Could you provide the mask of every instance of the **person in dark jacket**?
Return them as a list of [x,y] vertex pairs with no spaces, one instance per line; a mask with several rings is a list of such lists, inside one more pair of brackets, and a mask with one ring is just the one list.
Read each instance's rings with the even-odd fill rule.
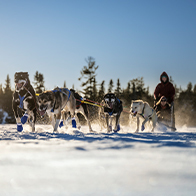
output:
[[157,114],[159,122],[160,121],[164,120],[166,121],[171,120],[171,108],[168,102],[167,101],[166,97],[162,96],[158,102],[157,103],[155,107],[155,110]]
[[159,101],[162,96],[165,96],[166,97],[169,104],[171,104],[173,101],[174,103],[175,89],[173,85],[169,80],[169,78],[166,72],[163,72],[160,77],[160,79],[161,83],[158,84],[155,89],[154,93],[154,97],[157,103]]
[[[154,108],[156,108],[157,103],[160,101],[161,97],[165,97],[170,107],[171,111],[169,116],[171,117],[171,121],[172,125],[171,125],[176,131],[175,124],[174,107],[174,103],[175,89],[173,85],[169,80],[169,78],[166,72],[163,72],[160,76],[160,81],[161,81],[156,87],[154,92],[155,104]],[[172,112],[172,117],[171,115]]]

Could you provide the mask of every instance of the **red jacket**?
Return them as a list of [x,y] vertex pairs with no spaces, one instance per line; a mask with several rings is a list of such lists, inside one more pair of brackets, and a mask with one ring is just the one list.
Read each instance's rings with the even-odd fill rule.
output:
[[[166,72],[163,72],[160,77],[160,79],[161,83],[158,84],[155,89],[154,93],[154,97],[157,101],[163,96],[165,96],[166,97],[168,102],[170,103],[174,101],[175,91],[175,89],[172,83],[170,81],[169,83],[169,78]],[[164,83],[162,80],[162,76],[166,76],[167,77],[167,81]]]

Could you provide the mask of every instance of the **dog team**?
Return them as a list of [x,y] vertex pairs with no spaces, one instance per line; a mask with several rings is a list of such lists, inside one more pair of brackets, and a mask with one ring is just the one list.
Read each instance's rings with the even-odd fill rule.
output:
[[[23,129],[23,125],[28,121],[32,128],[32,132],[35,132],[35,127],[36,117],[37,111],[42,117],[47,113],[50,118],[51,123],[53,127],[53,131],[57,132],[59,126],[60,128],[68,122],[71,121],[74,129],[79,125],[78,128],[80,128],[80,124],[76,113],[81,113],[87,121],[89,128],[89,132],[93,132],[91,125],[89,116],[88,103],[83,101],[85,99],[81,97],[78,93],[71,89],[63,88],[56,88],[52,90],[45,91],[37,96],[30,82],[28,72],[16,72],[14,76],[15,88],[15,92],[14,90],[12,105],[17,125],[17,129],[20,133]],[[108,93],[104,96],[100,105],[99,112],[99,119],[101,126],[106,123],[107,132],[118,132],[120,129],[120,124],[119,122],[121,113],[123,112],[123,108],[122,101],[117,98],[114,93]],[[157,121],[157,119],[161,118],[156,111],[156,103],[153,109],[148,103],[141,100],[136,100],[132,102],[129,112],[131,116],[136,116],[137,120],[137,125],[136,132],[140,131],[139,130],[140,118],[144,118],[141,127],[141,131],[145,130],[145,125],[147,121],[152,121],[152,132],[154,131]],[[166,100],[167,92],[165,86],[167,86],[169,81],[168,75],[164,71],[160,78],[161,82],[156,88],[156,94],[155,99],[160,102],[164,97]],[[112,121],[114,117],[115,123],[114,129],[112,129]],[[172,97],[175,92],[174,88],[174,93],[170,96],[167,97],[171,99],[170,101],[173,102]],[[163,88],[166,93],[162,95],[161,88]]]

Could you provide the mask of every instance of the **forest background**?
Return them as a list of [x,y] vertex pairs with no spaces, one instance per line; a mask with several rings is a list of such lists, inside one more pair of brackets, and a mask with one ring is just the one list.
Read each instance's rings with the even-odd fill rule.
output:
[[[99,84],[97,83],[96,76],[97,76],[96,72],[99,67],[96,63],[93,57],[88,57],[86,60],[87,65],[83,67],[80,72],[81,76],[78,80],[81,81],[81,89],[78,93],[84,97],[89,99],[93,101],[100,102],[103,98],[104,94],[110,92],[115,93],[118,98],[122,100],[123,104],[124,111],[129,111],[132,100],[140,99],[146,101],[153,107],[154,103],[154,97],[149,91],[149,87],[146,87],[144,83],[143,77],[139,78],[130,79],[125,87],[121,87],[120,78],[117,79],[117,81],[113,81],[113,79],[110,79],[109,84],[105,84],[105,81],[103,81]],[[194,86],[190,81],[187,85],[187,89],[183,89],[177,86],[170,75],[170,81],[174,86],[176,91],[175,98],[175,108],[176,126],[196,126],[196,84]],[[11,89],[11,83],[10,78],[8,73],[4,85],[0,84],[0,124],[9,123],[15,123],[14,114],[12,108],[12,96],[15,89]],[[31,83],[34,88],[36,93],[41,93],[46,90],[52,90],[45,87],[44,75],[36,71],[34,77],[34,81],[31,81]],[[129,113],[123,111],[122,118],[123,118],[122,123],[128,125]],[[90,106],[89,104],[90,112],[92,112],[92,117],[96,118],[95,114],[97,109],[96,106]],[[66,86],[66,80],[63,85],[58,87],[70,88]],[[74,84],[71,88],[75,89]],[[40,123],[40,118],[38,118],[38,119]]]

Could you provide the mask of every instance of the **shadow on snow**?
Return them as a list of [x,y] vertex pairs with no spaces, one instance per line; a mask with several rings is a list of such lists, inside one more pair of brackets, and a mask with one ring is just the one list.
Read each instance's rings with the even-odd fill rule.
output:
[[[159,147],[168,147],[195,148],[196,137],[196,133],[190,132],[180,132],[182,133],[176,132],[154,133],[97,133],[88,133],[84,134],[81,132],[77,131],[72,134],[62,133],[38,132],[33,133],[29,132],[23,132],[21,133],[9,131],[4,131],[0,136],[0,141],[11,140],[19,141],[25,143],[31,142],[25,140],[31,140],[35,143],[39,144],[39,141],[48,140],[75,141],[83,141],[89,143],[98,142],[111,144],[107,147],[103,146],[100,143],[98,149],[102,150],[105,149],[114,149],[129,148],[133,148],[135,143],[152,144],[156,144],[151,147],[161,148]],[[77,150],[85,150],[85,148],[81,147],[76,147]],[[114,145],[109,142],[121,142]]]

